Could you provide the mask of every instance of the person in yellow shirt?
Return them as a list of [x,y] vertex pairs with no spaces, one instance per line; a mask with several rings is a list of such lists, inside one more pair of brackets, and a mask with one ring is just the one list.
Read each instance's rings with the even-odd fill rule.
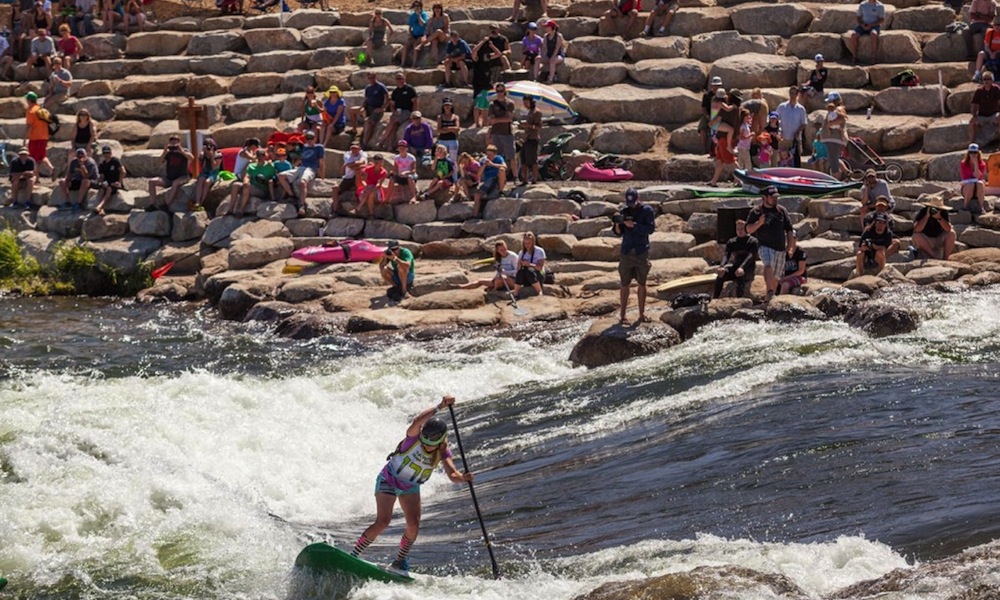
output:
[[38,103],[38,95],[34,92],[29,92],[24,96],[27,103],[26,120],[26,144],[30,156],[36,161],[35,177],[39,176],[40,167],[43,163],[48,169],[50,176],[54,176],[54,167],[47,157],[47,147],[49,139],[48,123],[39,116],[39,111],[43,109]]

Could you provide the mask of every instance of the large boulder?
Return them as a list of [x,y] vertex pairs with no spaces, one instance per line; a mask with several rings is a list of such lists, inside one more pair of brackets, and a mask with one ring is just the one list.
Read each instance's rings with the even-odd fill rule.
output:
[[[697,120],[701,113],[701,94],[680,88],[660,89],[648,89],[626,84],[620,84],[598,90],[581,92],[570,103],[573,109],[591,121],[601,123],[619,122],[623,121],[662,125],[685,123]],[[663,106],[669,106],[671,110],[663,110]]]
[[246,66],[246,72],[271,72],[286,73],[293,70],[306,70],[313,55],[313,51],[299,51],[277,50],[275,51],[258,53],[251,55]]
[[629,45],[627,54],[630,59],[637,62],[646,59],[685,58],[689,56],[690,46],[689,38],[676,36],[653,38],[642,38],[632,41]]
[[143,32],[132,34],[126,42],[125,53],[129,56],[137,57],[158,56],[173,56],[181,54],[186,48],[193,35],[187,32],[167,31],[159,31],[155,32]]
[[704,90],[707,80],[708,66],[697,60],[682,58],[676,59],[653,59],[643,60],[628,66],[628,77],[639,84],[660,88],[683,88],[695,91]]
[[618,154],[637,154],[648,151],[655,145],[659,137],[666,132],[659,126],[634,123],[611,123],[597,125],[594,129],[592,140],[593,148],[596,152]]
[[747,53],[776,54],[781,45],[781,37],[776,35],[743,35],[735,31],[715,31],[697,35],[692,38],[690,53],[691,58],[707,63],[711,63],[724,57]]
[[670,326],[662,323],[639,324],[633,327],[623,326],[613,319],[597,320],[572,349],[569,359],[573,362],[591,368],[607,365],[637,357],[650,355],[675,345],[681,341],[680,334]]
[[927,179],[934,181],[959,181],[959,165],[966,153],[962,151],[959,152],[951,152],[935,156],[927,162]]
[[289,27],[283,28],[264,28],[247,30],[243,32],[243,37],[250,50],[251,54],[265,53],[275,51],[294,51],[305,50],[306,46],[302,41],[302,35],[300,31]]
[[230,270],[255,269],[275,261],[289,258],[294,248],[294,244],[289,238],[277,237],[269,238],[246,238],[231,242],[228,260],[228,266]]
[[587,88],[602,88],[622,83],[628,75],[628,70],[625,64],[619,63],[586,63],[574,58],[567,58],[565,62],[558,68],[557,75],[574,87]]
[[96,242],[86,242],[85,247],[93,251],[97,260],[102,264],[124,273],[135,272],[143,261],[161,246],[160,240],[148,237],[127,236],[123,238]]
[[664,312],[660,317],[661,321],[669,325],[678,332],[684,340],[690,339],[698,329],[712,322],[733,317],[735,311],[749,309],[752,305],[752,300],[748,298],[721,298],[692,306]]
[[965,61],[967,50],[963,34],[959,32],[954,33],[946,32],[938,35],[932,38],[925,43],[923,50],[924,60],[931,62],[956,62]]
[[918,148],[927,142],[925,134],[932,119],[910,116],[880,116],[870,119],[850,119],[849,125],[850,134],[861,138],[879,153],[889,153]]
[[710,76],[720,76],[727,87],[732,88],[751,89],[756,87],[767,88],[786,87],[796,83],[798,60],[790,57],[761,54],[749,53],[723,58],[714,63],[710,72]]
[[722,7],[708,7],[710,8],[682,9],[677,12],[670,27],[670,34],[689,38],[707,31],[721,31],[734,29],[729,10]]
[[574,245],[573,250],[573,259],[577,261],[618,261],[620,254],[621,239],[613,237],[598,237],[581,240]]
[[612,38],[596,36],[582,36],[568,43],[566,54],[569,57],[576,58],[588,63],[597,63],[618,62],[622,61],[626,54],[626,47],[625,42],[618,38]]
[[[827,4],[821,8],[819,16],[810,23],[809,30],[813,32],[825,32],[841,34],[848,31],[852,31],[857,24],[857,16],[858,6],[856,2],[851,4],[839,5]],[[891,27],[895,6],[886,3],[885,8],[886,17],[882,27],[883,33]]]
[[364,45],[365,31],[361,28],[338,26],[314,26],[304,29],[301,33],[301,40],[308,48],[313,49],[332,47],[354,47]]
[[196,57],[190,59],[189,64],[191,71],[195,74],[201,74],[225,76],[235,76],[245,71],[247,67],[247,60],[239,54],[230,53],[221,53],[214,56]]
[[827,318],[825,314],[813,305],[810,299],[801,296],[789,295],[781,295],[773,298],[768,304],[765,310],[765,315],[768,320],[787,323],[805,320],[823,320]]
[[248,51],[248,47],[242,35],[235,31],[210,31],[196,34],[190,39],[187,48],[187,55],[192,56],[200,55],[211,56],[224,52],[233,52],[242,53]]
[[179,75],[168,75],[150,76],[142,75],[140,76],[130,76],[118,83],[117,90],[118,95],[128,99],[143,98],[158,98],[164,96],[176,96],[185,95],[189,76]]
[[909,333],[915,331],[918,325],[918,319],[914,312],[900,306],[878,302],[869,302],[860,304],[846,315],[846,322],[853,327],[861,329],[871,337],[878,338]]
[[955,22],[955,12],[949,7],[938,4],[896,10],[893,14],[892,29],[935,33],[944,31],[947,26]]
[[[869,39],[861,38],[858,45],[858,58],[863,61],[872,63],[893,64],[907,64],[908,66],[921,60],[922,56],[920,41],[916,34],[909,31],[887,31],[883,28],[882,34],[880,35],[878,56],[873,56],[873,45]],[[843,37],[847,39],[847,33]]]
[[[796,35],[789,39],[786,48],[786,55],[795,56],[801,59],[811,61],[816,54],[822,54],[826,61],[832,62],[840,59],[846,54],[840,33],[803,33]],[[828,70],[831,65],[827,65]]]
[[901,114],[927,116],[936,116],[941,114],[942,99],[947,97],[948,89],[939,85],[934,84],[911,87],[891,87],[878,92],[875,97],[875,108],[881,112],[892,114]]
[[694,246],[696,242],[695,237],[688,233],[666,232],[654,232],[650,237],[650,248],[649,253],[650,259],[677,258],[683,258],[688,256],[688,250]]
[[756,4],[742,5],[730,11],[734,27],[741,33],[748,34],[763,34],[780,36],[787,39],[793,35],[806,31],[813,20],[813,13],[803,5],[794,3],[782,4]]

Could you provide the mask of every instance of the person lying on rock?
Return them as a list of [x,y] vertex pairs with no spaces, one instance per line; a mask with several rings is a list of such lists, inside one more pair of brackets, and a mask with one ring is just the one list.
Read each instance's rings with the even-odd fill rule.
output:
[[950,222],[949,216],[950,208],[945,206],[941,198],[937,197],[923,205],[914,218],[914,224],[912,238],[913,244],[918,251],[931,258],[947,260],[953,251],[956,239],[956,234]]
[[735,281],[735,291],[737,299],[744,297],[747,283],[752,282],[755,274],[756,262],[759,246],[757,239],[746,232],[746,220],[736,220],[736,236],[727,241],[723,258],[720,265],[716,271],[716,278],[714,286],[713,298],[720,298],[725,281]]
[[865,228],[860,238],[858,251],[856,257],[855,271],[857,276],[865,274],[867,267],[876,267],[879,274],[885,267],[887,258],[898,251],[900,244],[899,240],[893,233],[889,227],[889,216],[884,213],[878,213],[874,218],[872,224]]

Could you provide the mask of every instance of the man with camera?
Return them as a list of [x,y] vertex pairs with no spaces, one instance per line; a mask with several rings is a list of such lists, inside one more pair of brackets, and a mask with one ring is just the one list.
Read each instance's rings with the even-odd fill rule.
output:
[[410,298],[413,287],[415,259],[412,253],[409,249],[401,247],[397,240],[390,240],[379,265],[380,272],[384,281],[392,286],[387,294],[391,300],[395,301]]
[[858,251],[856,255],[856,274],[859,276],[865,273],[866,266],[875,266],[880,273],[886,265],[887,257],[897,252],[900,244],[889,227],[889,216],[884,213],[876,213],[871,225],[865,228],[860,238]]
[[[95,161],[86,155],[86,150],[78,147],[74,158],[70,163],[67,175],[60,184],[65,200],[60,207],[64,209],[80,210],[85,203],[88,191],[93,187],[98,187],[98,170]],[[75,202],[71,201],[71,192],[77,192],[78,196]]]
[[762,190],[762,204],[753,208],[748,215],[746,229],[748,233],[756,237],[760,245],[759,252],[764,269],[763,273],[767,290],[764,302],[769,302],[777,292],[780,279],[785,273],[786,247],[794,242],[793,226],[786,210],[778,204],[779,193],[776,187],[772,185]]
[[736,236],[727,241],[723,260],[717,270],[713,298],[719,298],[725,281],[735,281],[736,290],[736,297],[740,298],[744,297],[746,284],[754,279],[759,244],[757,239],[746,232],[746,221],[741,219],[736,221]]
[[612,216],[613,233],[622,236],[621,255],[619,263],[620,289],[620,315],[619,323],[624,326],[630,325],[626,315],[631,283],[634,279],[637,283],[638,323],[651,322],[645,313],[645,306],[647,290],[646,282],[650,268],[649,253],[650,244],[649,237],[655,230],[655,212],[651,206],[639,202],[638,191],[630,187],[625,193],[625,207]]
[[[179,135],[171,135],[166,146],[161,154],[160,160],[164,163],[165,169],[164,177],[148,179],[148,188],[150,203],[147,207],[147,211],[161,210],[169,211],[169,207],[173,204],[181,187],[190,181],[190,162],[195,158],[187,149],[182,146]],[[162,206],[157,202],[157,193],[155,189],[159,186],[169,188]]]
[[945,206],[941,198],[937,198],[924,204],[914,217],[914,225],[912,237],[913,246],[931,258],[947,260],[953,251],[956,239],[956,234],[949,220],[949,207]]

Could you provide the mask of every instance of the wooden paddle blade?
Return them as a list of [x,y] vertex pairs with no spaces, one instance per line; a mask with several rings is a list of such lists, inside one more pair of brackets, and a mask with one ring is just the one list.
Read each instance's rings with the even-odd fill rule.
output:
[[163,276],[172,269],[176,262],[177,261],[171,261],[160,267],[155,269],[151,272],[151,277],[155,280]]

